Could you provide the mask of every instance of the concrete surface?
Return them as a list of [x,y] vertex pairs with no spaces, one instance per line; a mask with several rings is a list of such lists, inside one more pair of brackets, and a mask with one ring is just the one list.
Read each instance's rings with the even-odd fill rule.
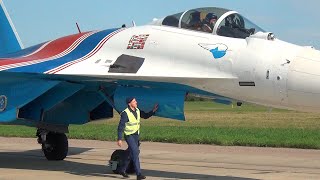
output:
[[[143,142],[141,152],[141,165],[144,173],[148,179],[214,179],[223,180],[232,179],[236,180],[267,179],[320,179],[320,150],[314,150],[285,149],[267,148],[239,147],[226,147],[207,145],[185,145]],[[44,157],[35,139],[9,138],[4,138],[0,137],[0,179],[10,180],[13,179],[53,179],[57,180],[66,179],[124,179],[113,173],[107,165],[113,151],[118,148],[115,142],[110,142],[79,140],[69,140],[69,155],[65,161],[57,162],[48,162]],[[131,175],[129,179],[135,179],[135,175]]]

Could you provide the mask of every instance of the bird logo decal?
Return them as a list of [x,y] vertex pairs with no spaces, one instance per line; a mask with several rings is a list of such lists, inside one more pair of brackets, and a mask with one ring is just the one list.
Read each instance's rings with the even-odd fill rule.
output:
[[199,44],[199,46],[207,50],[212,53],[212,54],[215,59],[219,59],[225,56],[227,52],[228,48],[225,44],[219,43],[215,44]]

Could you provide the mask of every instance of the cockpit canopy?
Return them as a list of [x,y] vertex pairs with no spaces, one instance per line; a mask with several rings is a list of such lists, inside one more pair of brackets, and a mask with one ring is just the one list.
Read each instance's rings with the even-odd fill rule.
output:
[[222,36],[236,38],[245,38],[249,36],[258,32],[265,32],[264,30],[236,12],[221,8],[209,7],[207,8],[200,8],[194,9],[168,16],[163,19],[155,21],[151,24],[155,25],[166,26],[170,26],[179,28],[186,29],[208,33],[210,33]]

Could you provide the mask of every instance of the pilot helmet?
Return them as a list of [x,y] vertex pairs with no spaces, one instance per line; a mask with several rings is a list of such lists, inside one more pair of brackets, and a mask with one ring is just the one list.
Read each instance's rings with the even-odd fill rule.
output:
[[204,21],[204,23],[211,25],[212,24],[211,21],[213,19],[217,20],[217,16],[213,13],[208,13],[205,18]]

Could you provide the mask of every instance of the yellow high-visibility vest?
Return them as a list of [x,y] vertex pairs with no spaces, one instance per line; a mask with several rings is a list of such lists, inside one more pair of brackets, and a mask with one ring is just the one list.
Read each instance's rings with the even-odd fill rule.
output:
[[125,125],[124,133],[125,135],[129,135],[133,134],[138,131],[138,135],[139,134],[140,124],[140,110],[137,108],[136,107],[137,118],[135,118],[134,114],[127,108],[121,113],[126,112],[129,120]]

